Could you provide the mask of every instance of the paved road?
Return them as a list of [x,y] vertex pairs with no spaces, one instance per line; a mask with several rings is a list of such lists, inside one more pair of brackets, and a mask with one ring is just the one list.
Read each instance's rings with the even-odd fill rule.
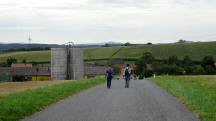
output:
[[167,93],[162,89],[151,82],[144,80],[131,80],[131,88],[125,89],[123,80],[114,80],[113,83],[112,89],[109,90],[105,88],[105,84],[100,85],[83,92],[72,97],[70,97],[57,103],[52,105],[46,109],[33,115],[33,116],[28,117],[23,121],[199,121],[195,116],[195,115],[185,108],[185,106],[178,102],[174,97]]

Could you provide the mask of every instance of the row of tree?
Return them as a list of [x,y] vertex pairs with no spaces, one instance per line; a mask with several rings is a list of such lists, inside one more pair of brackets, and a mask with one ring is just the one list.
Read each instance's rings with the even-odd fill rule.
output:
[[3,51],[6,52],[10,52],[23,51],[37,51],[46,50],[50,50],[50,47],[35,47],[33,48],[24,48],[10,49]]
[[[205,74],[209,75],[216,74],[216,70],[214,58],[211,56],[206,56],[199,62],[201,63],[196,63],[191,60],[189,56],[185,56],[183,60],[179,60],[177,56],[170,56],[169,58],[162,61],[157,61],[151,53],[147,52],[148,53],[144,53],[143,55],[136,63],[137,66],[135,71],[137,75],[138,75],[142,78],[143,77],[148,77],[153,75],[154,74],[162,75],[160,74],[180,75],[201,75]],[[148,69],[147,65],[151,65],[152,68]]]

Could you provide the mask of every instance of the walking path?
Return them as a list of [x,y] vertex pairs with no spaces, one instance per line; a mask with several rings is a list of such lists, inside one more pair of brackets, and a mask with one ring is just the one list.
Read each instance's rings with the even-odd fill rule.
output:
[[106,84],[99,85],[74,96],[68,98],[57,103],[52,105],[46,109],[31,116],[23,120],[26,121],[199,121],[192,112],[191,112],[182,104],[174,97],[169,94],[161,88],[149,81],[145,80],[131,80],[131,87],[126,89],[124,86],[124,80],[113,80],[112,87],[111,89],[106,89]]

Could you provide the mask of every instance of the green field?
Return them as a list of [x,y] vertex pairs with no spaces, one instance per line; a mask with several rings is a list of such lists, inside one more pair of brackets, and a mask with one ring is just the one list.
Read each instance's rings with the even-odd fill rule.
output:
[[50,104],[58,101],[62,99],[77,93],[83,90],[104,82],[104,78],[96,77],[98,78],[88,79],[89,80],[75,81],[67,82],[60,84],[52,86],[43,87],[43,88],[29,90],[22,92],[16,93],[9,95],[0,97],[0,121],[15,121],[23,119],[23,118],[43,109]]
[[163,87],[169,92],[170,92],[177,97],[183,102],[193,111],[198,114],[201,120],[204,121],[216,121],[216,76],[160,76],[153,79],[154,78],[149,79],[152,80],[158,84]]
[[[191,57],[192,60],[196,60],[200,61],[204,56],[209,55],[214,56],[216,59],[216,42],[198,42],[196,43],[174,44],[169,44],[149,45],[144,45],[130,46],[114,47],[100,48],[86,49],[85,53],[84,54],[86,59],[94,59],[109,58],[109,57],[114,58],[139,58],[142,54],[146,52],[150,52],[154,55],[156,59],[166,59],[170,56],[177,56],[180,58],[178,59],[183,59],[184,56],[188,56]],[[92,53],[91,56],[92,54],[91,58],[88,57],[89,53]]]
[[7,58],[12,57],[16,58],[20,63],[23,59],[26,59],[28,61],[34,61],[39,62],[50,61],[50,55],[51,55],[50,51],[21,51],[19,52],[7,52],[0,54],[0,62],[6,62]]
[[[99,59],[105,60],[111,58],[135,59],[140,58],[142,54],[146,52],[150,52],[154,55],[156,59],[166,59],[170,56],[178,56],[180,60],[181,59],[185,56],[189,56],[192,60],[199,61],[203,59],[203,57],[208,55],[212,56],[216,59],[216,42],[195,42],[197,43],[169,44],[148,45],[124,46],[106,47],[102,47],[85,49],[84,50],[84,58],[88,60]],[[0,63],[5,62],[8,57],[13,57],[17,58],[20,63],[24,58],[28,61],[42,62],[46,61],[50,61],[50,51],[25,51],[23,52],[15,52],[1,53],[0,56]]]

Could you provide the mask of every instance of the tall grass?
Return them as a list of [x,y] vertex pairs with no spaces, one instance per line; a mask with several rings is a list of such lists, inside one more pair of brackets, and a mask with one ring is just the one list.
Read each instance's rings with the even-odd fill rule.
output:
[[19,120],[25,117],[26,116],[33,114],[35,112],[39,111],[44,108],[50,104],[74,94],[91,87],[104,82],[104,79],[99,77],[93,79],[78,81],[68,82],[61,84],[47,87],[34,90],[30,90],[23,92],[10,95],[5,97],[1,97],[0,100],[0,121],[14,121]]
[[193,111],[197,113],[202,121],[216,121],[216,76],[161,76],[154,79],[150,79],[152,80],[163,87],[168,91],[179,98],[182,101]]

